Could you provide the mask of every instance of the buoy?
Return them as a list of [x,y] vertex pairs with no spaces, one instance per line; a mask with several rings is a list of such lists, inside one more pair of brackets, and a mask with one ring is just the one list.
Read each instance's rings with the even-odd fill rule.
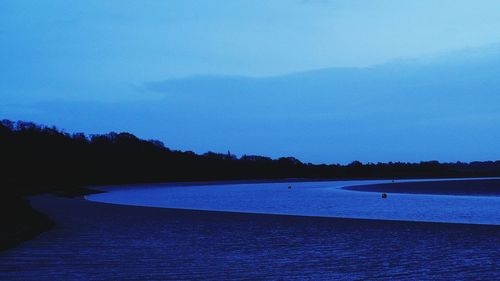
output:
[[293,186],[288,186],[288,189],[291,189],[292,187]]
[[387,193],[382,193],[382,198],[385,199],[388,197]]

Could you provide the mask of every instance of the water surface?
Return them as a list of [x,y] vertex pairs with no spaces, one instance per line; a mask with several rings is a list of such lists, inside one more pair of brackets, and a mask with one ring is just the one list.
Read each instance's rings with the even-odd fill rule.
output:
[[500,243],[500,227],[496,226],[343,219],[196,211],[127,206],[92,202],[83,200],[44,196],[32,199],[33,206],[47,214],[56,221],[56,227],[37,238],[9,251],[0,252],[0,280],[16,281],[93,280],[153,280],[363,280],[500,280],[500,254],[498,250]]
[[[156,184],[134,187],[113,187],[110,192],[87,196],[87,200],[109,203],[129,205],[187,209],[271,214],[285,214],[290,215],[391,220],[500,225],[500,196],[467,196],[419,194],[390,194],[389,199],[381,199],[380,193],[362,192],[341,189],[346,186],[387,183],[391,181],[385,180],[373,181],[338,181],[318,182],[221,184],[186,186],[177,186]],[[418,180],[419,183],[431,180]]]

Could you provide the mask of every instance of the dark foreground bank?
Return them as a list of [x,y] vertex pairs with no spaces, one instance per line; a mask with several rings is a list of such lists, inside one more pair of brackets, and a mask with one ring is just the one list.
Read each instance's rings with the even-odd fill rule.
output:
[[[14,247],[27,240],[34,239],[40,234],[54,227],[55,223],[49,216],[33,208],[30,204],[27,198],[28,194],[4,193],[0,198],[0,251]],[[102,191],[78,187],[67,187],[63,188],[52,188],[51,193],[59,196],[71,198],[79,197],[85,195],[99,193]]]
[[354,186],[344,187],[344,189],[350,190],[374,192],[397,193],[420,194],[452,195],[500,196],[500,179],[488,179],[484,180],[461,180],[439,181],[413,182],[391,183]]
[[32,203],[35,208],[47,214],[56,221],[56,226],[33,241],[29,241],[13,249],[0,253],[0,280],[239,280],[485,280],[500,280],[500,254],[497,249],[500,242],[500,227],[492,226],[316,218],[178,210],[125,206],[88,202],[83,200],[44,196],[33,199]]
[[0,229],[0,251],[16,246],[26,240],[34,239],[39,234],[50,229],[54,226],[54,222],[46,215],[32,208],[27,200],[21,196],[5,195],[0,198]]

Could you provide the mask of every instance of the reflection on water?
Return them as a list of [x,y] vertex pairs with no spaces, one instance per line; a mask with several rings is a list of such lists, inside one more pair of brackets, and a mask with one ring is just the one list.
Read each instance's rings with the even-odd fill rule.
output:
[[344,190],[339,187],[352,185],[389,182],[388,181],[348,181],[281,183],[264,183],[194,186],[180,186],[176,187],[157,185],[143,186],[139,188],[114,188],[112,192],[92,195],[87,197],[88,200],[102,202],[131,205],[206,210],[233,211],[240,212],[332,217],[439,222],[482,224],[491,224],[500,225],[500,197],[396,194],[390,194],[388,199],[382,199],[380,193],[361,192]]

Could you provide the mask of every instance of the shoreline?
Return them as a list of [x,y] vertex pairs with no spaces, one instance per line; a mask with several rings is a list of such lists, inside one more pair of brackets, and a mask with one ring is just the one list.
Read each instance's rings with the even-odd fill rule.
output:
[[424,177],[417,177],[399,178],[395,179],[391,178],[385,178],[374,177],[370,178],[315,178],[296,178],[274,179],[255,179],[233,180],[223,180],[201,181],[187,181],[165,182],[151,182],[141,183],[119,184],[89,185],[82,187],[85,188],[105,192],[117,189],[125,189],[152,186],[169,187],[192,186],[228,185],[270,183],[291,183],[298,182],[296,183],[311,182],[328,182],[333,181],[337,182],[360,181],[385,180],[389,181],[393,180],[400,181],[420,181],[422,180],[426,182],[431,181],[441,182],[446,181],[480,180],[500,180],[500,177],[456,177],[452,178],[448,177],[436,177],[432,178]]
[[397,182],[376,184],[360,185],[342,187],[342,189],[354,191],[367,192],[376,192],[391,193],[410,194],[433,195],[444,195],[467,196],[500,196],[500,179],[466,179],[462,180],[452,180],[436,181],[436,180],[417,182]]
[[500,229],[500,225],[488,224],[441,222],[400,220],[371,219],[361,218],[332,217],[322,216],[300,215],[244,212],[213,210],[205,210],[182,208],[170,208],[149,206],[127,205],[113,203],[109,203],[87,200],[83,196],[70,198],[71,197],[61,197],[54,195],[40,195],[32,198],[34,204],[36,209],[46,210],[51,208],[51,205],[69,204],[73,203],[80,206],[84,210],[79,210],[79,213],[85,214],[85,209],[89,210],[93,212],[100,209],[105,209],[109,211],[115,210],[117,213],[124,212],[134,212],[152,214],[176,214],[184,216],[231,218],[266,220],[301,221],[312,221],[338,223],[347,223],[378,224],[390,225],[395,224],[412,225],[445,226],[468,227],[479,227]]
[[[162,204],[160,200],[147,203],[149,201],[119,200],[113,200],[112,193],[108,198],[106,194],[104,197],[97,196],[96,198],[86,197],[89,201],[122,206],[127,206],[146,207],[162,209],[173,209],[208,212],[225,213],[265,215],[276,215],[315,218],[334,219],[372,220],[404,222],[419,223],[419,222],[434,223],[474,225],[500,225],[497,221],[488,219],[488,217],[493,218],[492,214],[479,220],[459,219],[449,219],[430,216],[423,216],[426,218],[411,216],[379,216],[361,215],[353,213],[334,212],[308,211],[304,212],[285,209],[267,208],[252,208],[246,207],[242,208],[232,205],[224,206],[223,202],[220,202],[215,205],[198,204],[191,202],[194,204]],[[135,190],[139,192],[137,196],[141,197],[141,194],[149,194],[156,191],[152,186],[146,186],[141,191],[141,186],[134,186],[129,189],[125,188],[113,189],[108,190],[113,193],[114,190],[124,191]],[[321,186],[340,190],[347,189],[342,187],[343,183],[331,184],[327,183]],[[168,190],[174,186],[157,185],[153,185],[161,192],[162,189]],[[436,183],[436,179],[426,179],[427,181],[421,181],[415,182],[416,184],[427,183],[427,182]],[[445,182],[457,182],[463,180],[457,179],[450,179],[447,181],[438,181],[438,183]],[[192,191],[193,195],[199,194],[195,185]],[[259,188],[263,190],[267,188],[267,185],[259,185]],[[348,184],[365,184],[358,181]],[[473,182],[477,182],[485,179],[474,179]],[[210,190],[211,186],[206,186],[206,192]],[[251,192],[250,186],[246,191]],[[319,208],[325,207],[323,203]],[[287,185],[282,185],[285,190]],[[239,188],[236,184],[233,188]],[[326,203],[332,205],[337,203]],[[234,186],[229,186],[228,190]],[[244,198],[237,197],[239,200]],[[179,187],[179,191],[183,188]],[[418,197],[413,199],[419,199]]]
[[91,203],[109,205],[118,207],[143,208],[154,210],[176,213],[180,214],[217,216],[226,217],[254,217],[258,219],[266,217],[277,219],[303,221],[330,221],[333,223],[356,223],[356,222],[364,224],[416,224],[442,226],[447,225],[461,227],[471,227],[500,228],[500,225],[495,224],[475,223],[449,222],[422,221],[404,220],[375,219],[359,218],[337,217],[306,215],[283,214],[267,213],[246,212],[234,211],[208,210],[197,209],[181,208],[157,207],[153,206],[128,205],[113,203],[107,203],[88,200],[82,197],[76,199],[81,200]]

